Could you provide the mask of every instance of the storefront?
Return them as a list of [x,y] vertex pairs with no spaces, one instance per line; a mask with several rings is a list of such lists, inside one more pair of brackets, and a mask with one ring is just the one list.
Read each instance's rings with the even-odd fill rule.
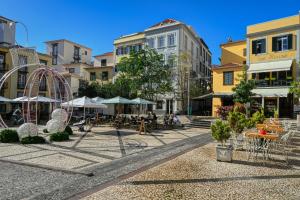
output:
[[251,107],[252,113],[262,108],[264,109],[265,116],[268,117],[274,117],[274,113],[277,109],[278,111],[280,119],[281,118],[292,118],[293,116],[293,95],[289,93],[289,88],[258,88],[260,89],[255,89],[252,91],[255,95],[253,98],[253,103],[252,101]]

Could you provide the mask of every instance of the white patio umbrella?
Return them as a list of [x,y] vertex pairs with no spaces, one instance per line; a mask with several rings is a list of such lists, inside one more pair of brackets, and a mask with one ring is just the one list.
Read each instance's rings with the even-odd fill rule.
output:
[[21,96],[23,97],[19,97],[12,100],[12,102],[27,102],[29,98],[26,96]]
[[[106,104],[117,104],[119,108],[119,106],[121,104],[135,104],[137,103],[133,101],[119,96],[109,99],[106,99],[101,102],[101,103]],[[118,113],[119,111],[119,110],[118,108]]]
[[0,96],[0,102],[11,102],[13,100],[3,97],[4,96]]
[[99,97],[94,97],[96,98],[92,98],[92,100],[98,103],[102,103],[103,99],[104,100],[106,99]]
[[84,119],[85,117],[85,109],[88,108],[106,108],[108,107],[104,104],[96,102],[89,98],[85,96],[80,98],[79,98],[71,100],[72,101],[66,102],[61,104],[62,107],[70,106],[71,107],[75,107],[84,108]]
[[42,96],[38,96],[30,98],[30,101],[34,101],[46,103],[56,103],[60,102],[57,100]]
[[137,103],[135,104],[138,104],[138,116],[140,114],[141,106],[142,105],[153,105],[157,103],[144,99],[140,98],[136,98],[136,99],[131,100]]

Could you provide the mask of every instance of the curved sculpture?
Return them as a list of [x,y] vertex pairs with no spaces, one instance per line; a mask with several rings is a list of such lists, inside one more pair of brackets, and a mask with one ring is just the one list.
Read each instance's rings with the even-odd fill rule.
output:
[[[22,103],[23,116],[25,123],[30,123],[35,122],[36,126],[39,123],[37,122],[38,116],[38,105],[39,99],[37,98],[33,100],[33,97],[38,97],[40,92],[40,87],[42,79],[46,80],[47,89],[46,93],[50,99],[54,101],[49,101],[51,109],[54,110],[58,108],[62,109],[61,103],[68,102],[72,100],[72,92],[70,86],[65,78],[57,71],[53,67],[49,66],[42,65],[38,63],[34,63],[26,64],[19,63],[18,62],[19,66],[15,66],[10,70],[3,75],[0,80],[0,90],[5,82],[11,75],[19,70],[23,69],[27,67],[33,67],[37,68],[33,70],[28,77],[26,83],[24,90],[23,95],[27,97],[27,101]],[[66,106],[64,110],[66,110],[67,118],[65,114],[63,116],[65,124],[68,124],[71,118],[72,113],[73,109],[71,106]],[[0,127],[8,128],[1,115],[0,114]],[[12,56],[20,57],[17,50],[11,50]],[[29,53],[34,55],[34,58],[37,56],[35,50],[34,52],[30,49]],[[12,58],[14,66],[16,63],[16,57]],[[33,107],[31,106],[35,106],[35,111],[33,114],[31,111]],[[30,59],[35,61],[36,59]],[[26,48],[24,51],[26,52]]]

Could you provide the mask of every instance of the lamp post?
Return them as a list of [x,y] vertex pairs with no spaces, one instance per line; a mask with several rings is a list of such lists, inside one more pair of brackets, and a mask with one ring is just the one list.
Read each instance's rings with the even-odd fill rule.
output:
[[17,23],[22,25],[24,27],[26,34],[26,46],[28,46],[29,40],[28,34],[29,36],[29,34],[27,26],[22,22],[18,21],[14,21],[16,22],[11,22],[10,21],[9,26],[12,27],[14,23],[17,24]]

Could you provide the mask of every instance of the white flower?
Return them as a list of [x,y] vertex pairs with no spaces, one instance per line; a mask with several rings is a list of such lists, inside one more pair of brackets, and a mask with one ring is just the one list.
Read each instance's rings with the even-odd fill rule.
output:
[[38,128],[36,124],[30,123],[25,123],[21,125],[17,130],[18,135],[20,139],[25,138],[23,137],[33,136],[37,136],[38,134]]
[[52,119],[58,120],[59,121],[66,122],[68,118],[68,113],[63,109],[55,109],[52,113],[51,115]]
[[64,131],[66,126],[65,123],[65,122],[54,119],[52,119],[48,121],[46,125],[48,132],[52,134],[53,133],[62,132]]

